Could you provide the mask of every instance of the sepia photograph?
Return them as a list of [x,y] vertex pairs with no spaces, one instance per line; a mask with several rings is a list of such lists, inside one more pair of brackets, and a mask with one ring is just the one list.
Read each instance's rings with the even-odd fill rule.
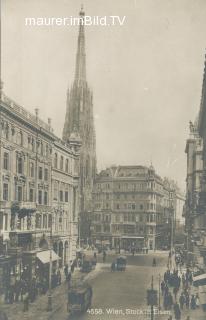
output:
[[0,320],[206,320],[206,0],[0,0],[0,248]]

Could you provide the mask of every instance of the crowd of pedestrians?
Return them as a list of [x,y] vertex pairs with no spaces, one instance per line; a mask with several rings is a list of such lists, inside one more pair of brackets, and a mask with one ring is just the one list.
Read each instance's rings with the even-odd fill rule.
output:
[[[163,279],[161,283],[161,292],[163,299],[163,305],[165,310],[169,310],[174,311],[174,316],[176,320],[180,320],[184,311],[187,310],[194,310],[200,306],[199,298],[198,293],[194,294],[191,291],[193,280],[192,272],[188,266],[183,273],[184,258],[179,254],[174,257],[176,264],[176,269],[171,270],[169,267],[171,266],[172,253],[170,251],[168,259],[168,269],[165,271]],[[189,317],[185,318],[189,320]]]

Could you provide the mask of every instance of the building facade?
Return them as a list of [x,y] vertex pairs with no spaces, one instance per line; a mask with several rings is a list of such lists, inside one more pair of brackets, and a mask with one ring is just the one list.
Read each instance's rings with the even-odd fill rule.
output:
[[186,189],[185,214],[185,220],[186,242],[186,246],[189,251],[193,251],[193,238],[195,238],[195,234],[201,229],[202,221],[202,217],[199,213],[199,198],[201,190],[201,181],[203,170],[203,162],[202,157],[203,145],[202,138],[199,136],[197,124],[198,125],[197,121],[193,124],[191,121],[189,126],[190,132],[189,138],[187,139],[185,152],[187,155],[187,166]]
[[200,182],[200,190],[198,202],[198,220],[199,222],[198,227],[198,231],[196,237],[197,241],[196,242],[198,248],[196,256],[199,252],[201,257],[199,259],[202,266],[204,266],[206,272],[206,55],[205,58],[205,62],[203,78],[202,89],[201,101],[198,122],[198,132],[202,140],[202,174]]
[[48,276],[49,254],[49,249],[53,250],[53,257],[55,268],[62,266],[75,258],[75,249],[77,240],[78,208],[78,167],[79,161],[78,144],[66,144],[54,135],[50,119],[47,124],[39,118],[38,110],[36,108],[35,116],[3,94],[1,87],[0,122],[0,241],[0,280],[1,286],[0,291],[2,292],[11,285],[24,274],[27,280],[31,281],[33,275],[37,275],[41,270],[41,276]]
[[103,245],[109,245],[110,247],[117,248],[131,249],[132,246],[138,249],[145,247],[153,250],[165,246],[170,247],[171,242],[172,220],[174,216],[174,209],[172,206],[174,192],[170,188],[170,186],[165,184],[163,179],[158,176],[152,166],[148,168],[143,166],[117,166],[106,169],[100,172],[96,179],[93,194],[93,202],[94,206],[91,226],[92,240],[94,244]]

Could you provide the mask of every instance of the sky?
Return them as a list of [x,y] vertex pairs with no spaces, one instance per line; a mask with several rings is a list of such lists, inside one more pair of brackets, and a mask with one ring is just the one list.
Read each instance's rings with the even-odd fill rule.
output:
[[97,154],[98,170],[103,169],[111,165],[144,165],[149,166],[151,162],[159,175],[175,179],[181,188],[185,191],[186,167],[185,147],[189,132],[189,120],[194,121],[197,116],[200,104],[206,43],[206,0],[201,0],[64,0],[1,0],[2,14],[1,73],[5,94],[33,113],[37,106],[40,111],[40,117],[47,122],[48,117],[52,118],[52,125],[56,134],[61,138],[66,109],[66,93],[74,78],[75,58],[77,46],[78,26],[25,26],[25,17],[77,17],[81,6],[82,1],[87,15],[100,17],[114,15],[126,18],[123,26],[86,26],[87,80],[93,91],[94,101],[94,111],[97,145]]

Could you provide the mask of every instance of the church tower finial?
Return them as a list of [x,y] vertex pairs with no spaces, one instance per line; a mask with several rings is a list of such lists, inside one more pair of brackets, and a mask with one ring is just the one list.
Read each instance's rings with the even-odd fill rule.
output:
[[81,5],[81,9],[79,13],[79,29],[78,42],[76,58],[76,59],[75,80],[77,81],[81,80],[86,81],[86,62],[85,43],[84,24],[84,19],[85,13],[83,9],[83,5]]

